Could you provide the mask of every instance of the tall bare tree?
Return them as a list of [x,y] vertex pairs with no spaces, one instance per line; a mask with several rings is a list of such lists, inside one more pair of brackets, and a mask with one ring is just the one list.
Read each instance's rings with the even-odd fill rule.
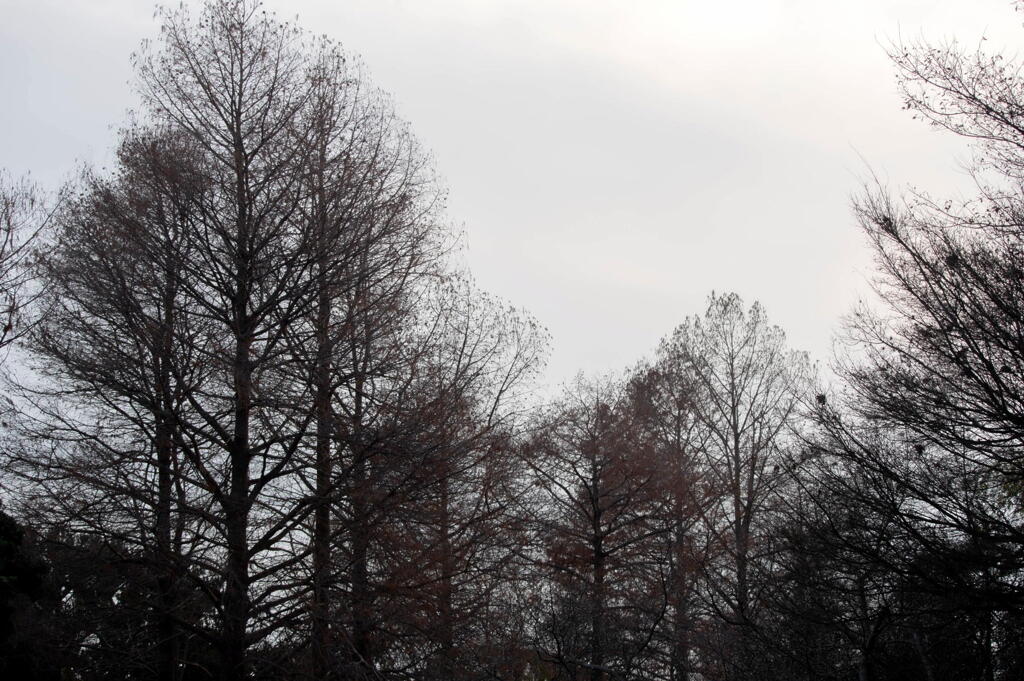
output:
[[689,319],[661,344],[659,355],[685,369],[695,390],[693,411],[705,433],[703,447],[706,469],[723,502],[708,515],[708,521],[719,535],[719,541],[729,557],[728,577],[723,576],[716,586],[728,609],[723,613],[736,623],[746,623],[750,618],[756,586],[751,584],[751,568],[763,546],[759,533],[761,519],[770,511],[774,496],[784,476],[780,466],[793,418],[811,375],[807,355],[787,350],[783,330],[770,324],[761,306],[756,303],[746,310],[737,294],[711,295],[705,315]]
[[667,530],[663,539],[663,561],[665,600],[668,608],[660,637],[665,656],[668,677],[674,681],[687,681],[695,670],[693,662],[703,615],[699,587],[704,568],[715,551],[714,531],[703,522],[711,506],[719,501],[717,488],[709,483],[705,450],[708,433],[697,416],[695,401],[699,393],[693,383],[694,377],[684,359],[676,354],[664,354],[653,363],[639,367],[630,383],[632,397],[655,446],[663,480],[662,512]]
[[191,435],[225,456],[225,466],[207,467],[203,472],[220,510],[225,554],[223,594],[217,605],[222,624],[218,645],[223,655],[223,678],[247,678],[249,671],[248,647],[277,629],[278,588],[266,582],[278,567],[301,557],[284,558],[276,548],[302,521],[308,505],[284,494],[309,415],[286,409],[308,393],[308,387],[287,384],[282,376],[288,328],[306,316],[315,303],[316,232],[296,219],[303,200],[301,183],[307,148],[294,140],[305,137],[303,112],[314,92],[300,30],[277,20],[249,0],[224,0],[208,3],[194,20],[185,8],[162,11],[161,39],[135,57],[141,94],[153,116],[185,133],[208,157],[209,190],[200,205],[202,217],[188,237],[195,248],[185,266],[189,293],[209,325],[204,361],[214,379],[207,393],[189,398],[198,419],[190,423]]
[[473,679],[501,665],[494,657],[493,610],[509,583],[511,565],[518,544],[515,523],[508,511],[515,488],[516,470],[512,440],[524,410],[523,392],[540,364],[547,337],[530,317],[480,292],[467,281],[457,280],[439,290],[438,303],[425,309],[424,321],[431,320],[425,339],[431,349],[413,372],[419,377],[408,415],[415,421],[420,446],[432,450],[410,498],[414,506],[405,515],[407,549],[415,577],[410,585],[419,628],[425,635],[429,679]]
[[783,330],[770,324],[761,306],[755,302],[748,310],[736,294],[711,295],[706,312],[683,323],[659,347],[659,360],[687,376],[687,383],[693,387],[692,410],[700,430],[701,454],[709,494],[718,501],[704,507],[704,525],[711,534],[718,557],[704,564],[708,602],[726,626],[719,661],[737,668],[746,656],[737,652],[746,636],[744,629],[756,623],[760,591],[769,582],[765,577],[758,579],[757,572],[768,567],[772,541],[770,521],[786,478],[782,465],[799,403],[809,386],[811,369],[806,355],[786,349]]
[[43,286],[41,317],[28,339],[32,365],[48,380],[23,392],[34,420],[25,427],[38,445],[12,455],[13,469],[37,483],[30,498],[38,501],[38,510],[60,508],[57,520],[73,531],[102,536],[149,566],[155,577],[150,605],[155,615],[158,678],[170,680],[178,674],[178,639],[184,617],[179,611],[179,595],[183,590],[186,534],[194,529],[186,519],[192,496],[182,448],[190,449],[181,426],[187,393],[199,390],[202,372],[195,343],[198,335],[182,292],[181,263],[190,253],[186,235],[196,217],[196,198],[206,190],[200,153],[183,138],[167,132],[134,128],[125,131],[118,157],[118,170],[110,178],[87,172],[79,182],[79,191],[60,208],[53,230],[53,247],[39,263],[38,274]]
[[616,678],[633,678],[641,670],[643,657],[666,610],[663,590],[657,587],[662,576],[651,553],[657,553],[657,541],[667,530],[660,508],[665,480],[657,460],[652,437],[620,384],[610,383],[585,384],[581,379],[555,406],[526,451],[536,491],[533,511],[539,567],[552,586],[540,590],[543,607],[536,634],[542,655],[558,665],[567,679],[588,678],[594,681]]
[[300,113],[304,122],[293,144],[303,149],[298,218],[313,235],[314,268],[310,276],[316,299],[307,317],[289,331],[289,348],[300,371],[295,380],[310,382],[312,393],[313,451],[311,491],[315,506],[311,531],[311,582],[312,674],[325,679],[333,666],[326,651],[332,647],[330,587],[334,532],[343,528],[331,510],[346,476],[345,406],[352,394],[360,405],[367,393],[362,384],[408,367],[400,355],[403,325],[412,325],[411,309],[426,281],[443,276],[443,257],[447,247],[447,232],[437,213],[443,202],[429,164],[403,121],[397,119],[386,97],[369,85],[359,64],[325,39],[317,44],[307,72],[312,97]]
[[874,183],[855,197],[854,210],[876,258],[879,305],[859,308],[850,317],[845,331],[853,350],[840,365],[847,389],[819,400],[815,410],[823,433],[821,447],[862,483],[848,489],[853,500],[889,517],[896,550],[876,546],[854,531],[842,535],[862,560],[880,564],[918,592],[918,599],[982,619],[983,663],[976,663],[979,679],[1019,673],[1016,625],[1022,594],[1019,576],[1024,565],[1024,536],[1021,525],[1022,431],[1024,290],[1021,263],[1024,252],[1024,203],[1021,191],[1024,138],[1024,85],[1017,64],[1001,55],[963,49],[955,43],[895,45],[890,52],[907,108],[936,127],[971,140],[975,158],[969,168],[978,190],[965,200],[938,200],[915,190],[900,196]]

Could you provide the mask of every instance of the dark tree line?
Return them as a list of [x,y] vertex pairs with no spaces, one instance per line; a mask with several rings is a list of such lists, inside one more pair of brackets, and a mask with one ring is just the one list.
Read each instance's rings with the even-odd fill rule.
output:
[[976,197],[956,203],[869,185],[854,201],[854,212],[876,254],[878,302],[854,311],[844,329],[847,345],[826,388],[806,355],[792,350],[759,304],[718,293],[664,339],[652,357],[619,374],[575,380],[549,401],[533,390],[548,338],[532,318],[477,289],[452,256],[460,243],[444,218],[444,194],[426,154],[353,55],[265,12],[256,0],[210,0],[196,17],[184,9],[160,11],[161,37],[134,57],[143,109],[119,134],[113,169],[85,171],[49,204],[29,183],[0,178],[0,347],[8,374],[2,412],[3,513],[0,517],[0,673],[15,679],[404,679],[409,681],[848,680],[1014,680],[1024,674],[1024,456],[1024,269],[1024,85],[1014,64],[949,46],[903,45],[891,51],[908,108],[933,124],[975,141]]

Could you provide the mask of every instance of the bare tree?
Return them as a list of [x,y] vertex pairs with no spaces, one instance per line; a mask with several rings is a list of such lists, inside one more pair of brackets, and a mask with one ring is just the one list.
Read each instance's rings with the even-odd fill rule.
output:
[[209,325],[204,360],[216,380],[204,396],[190,396],[190,405],[199,418],[189,424],[192,436],[225,456],[226,468],[206,466],[202,471],[220,510],[225,555],[223,593],[218,604],[222,625],[218,645],[222,653],[224,679],[248,677],[250,642],[262,640],[281,625],[279,588],[267,581],[278,569],[302,558],[276,550],[304,518],[308,503],[287,497],[287,480],[310,415],[284,408],[304,400],[308,388],[285,383],[280,370],[287,361],[285,341],[289,327],[305,317],[315,302],[316,233],[295,219],[304,195],[300,190],[306,148],[294,141],[304,136],[302,112],[313,96],[301,31],[266,14],[255,1],[224,0],[207,4],[195,21],[184,8],[162,12],[161,41],[136,57],[141,93],[153,116],[182,131],[208,155],[210,189],[200,205],[202,217],[188,237],[196,248],[185,264],[189,293]]
[[47,382],[29,385],[20,393],[29,405],[25,430],[35,445],[9,455],[13,470],[34,483],[25,500],[33,513],[57,511],[45,524],[60,523],[74,532],[97,535],[126,550],[125,558],[146,563],[156,577],[154,585],[141,585],[152,594],[159,679],[174,679],[178,673],[178,638],[184,618],[179,608],[185,573],[186,534],[195,529],[187,519],[192,500],[182,450],[189,447],[181,427],[187,394],[198,390],[202,380],[180,275],[181,260],[188,257],[187,229],[196,217],[195,200],[206,188],[195,148],[171,133],[134,128],[126,131],[118,155],[117,174],[107,178],[88,172],[80,179],[78,192],[58,212],[53,231],[53,248],[38,262],[38,274],[44,285],[40,319],[27,340],[32,365]]
[[551,585],[541,592],[548,613],[540,612],[536,637],[543,656],[559,665],[570,680],[584,675],[593,681],[634,675],[665,611],[664,592],[658,588],[661,576],[651,555],[666,527],[659,512],[664,480],[651,439],[641,418],[618,384],[588,384],[580,381],[556,404],[526,453],[537,494],[533,509],[539,566]]
[[717,489],[709,484],[705,449],[708,432],[697,417],[694,401],[699,395],[687,364],[677,355],[663,354],[655,363],[640,366],[631,382],[631,395],[654,442],[664,482],[662,502],[665,526],[663,564],[665,598],[668,608],[660,638],[666,654],[667,677],[675,681],[687,681],[695,670],[693,660],[698,646],[696,639],[702,623],[699,586],[702,574],[715,549],[714,532],[704,522],[711,505],[718,503]]
[[494,641],[491,616],[509,582],[517,545],[516,523],[508,511],[514,493],[517,470],[512,439],[524,408],[523,393],[543,357],[547,337],[531,318],[480,292],[467,281],[457,281],[439,291],[438,307],[427,307],[423,318],[431,320],[426,340],[432,349],[413,372],[419,377],[408,415],[418,424],[420,446],[434,450],[411,498],[415,506],[408,515],[407,553],[414,569],[411,591],[420,630],[426,633],[428,678],[445,679],[476,678],[487,669],[500,666],[492,651],[505,641]]
[[1021,191],[1024,138],[1021,110],[1023,86],[1018,66],[997,55],[965,51],[954,43],[897,45],[890,51],[908,109],[933,125],[971,140],[976,155],[970,169],[978,191],[966,200],[937,200],[917,190],[898,197],[876,184],[867,186],[854,201],[854,210],[874,252],[879,272],[875,282],[881,305],[856,309],[845,328],[852,351],[839,364],[847,389],[818,399],[816,411],[823,435],[819,446],[851,471],[853,498],[889,518],[900,550],[884,551],[853,531],[842,535],[861,560],[881,564],[932,607],[938,601],[952,613],[972,613],[983,619],[984,679],[1019,670],[1012,654],[1015,620],[1022,598],[1019,576],[1024,563],[1024,537],[1020,526],[1022,378],[1024,371],[1021,336],[1024,313],[1021,261],[1024,252],[1024,208]]
[[722,504],[709,512],[708,521],[729,557],[729,576],[719,575],[714,586],[728,607],[724,615],[739,625],[751,620],[756,585],[751,584],[751,569],[764,546],[758,535],[782,478],[781,459],[796,409],[810,378],[810,367],[806,355],[788,350],[782,330],[769,324],[762,308],[757,302],[746,312],[738,295],[732,294],[711,296],[705,315],[689,319],[664,341],[658,353],[664,361],[672,361],[689,373],[696,391],[693,403],[694,413],[705,431],[703,449],[711,485],[721,496]]
[[[327,653],[331,646],[331,572],[334,534],[345,526],[330,516],[346,474],[344,408],[351,386],[394,372],[405,366],[394,350],[424,282],[442,276],[447,231],[436,215],[442,198],[429,165],[404,122],[397,119],[386,97],[368,85],[359,64],[326,39],[317,45],[307,74],[312,97],[301,113],[304,122],[293,144],[304,149],[300,188],[304,198],[298,205],[298,219],[310,231],[315,262],[310,276],[315,299],[306,319],[290,328],[288,342],[296,363],[296,381],[311,383],[314,453],[311,494],[315,502],[310,539],[312,556],[311,579],[312,675],[324,679],[334,666]],[[362,386],[355,385],[356,401],[366,397]],[[353,651],[356,657],[366,660],[365,652]],[[358,347],[371,355],[359,358]]]

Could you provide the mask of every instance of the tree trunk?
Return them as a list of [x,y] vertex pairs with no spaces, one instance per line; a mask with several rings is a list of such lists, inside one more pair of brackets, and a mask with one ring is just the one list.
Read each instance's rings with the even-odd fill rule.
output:
[[331,442],[333,427],[331,401],[332,396],[331,325],[331,293],[328,280],[326,217],[322,214],[324,202],[322,194],[323,153],[320,157],[320,172],[316,215],[317,227],[318,286],[315,318],[316,348],[314,385],[315,443],[315,501],[312,538],[311,652],[313,677],[319,681],[331,678],[330,596],[329,592],[331,557],[331,519],[332,475]]
[[[315,679],[322,680],[330,677],[330,598],[329,593],[331,554],[331,531],[330,510],[332,475],[331,446],[331,403],[330,369],[326,337],[320,337],[319,341],[315,395],[316,432],[315,455],[315,504],[312,543],[312,638],[311,642],[313,673]],[[322,297],[317,323],[319,331],[326,333],[329,315]]]
[[225,514],[227,529],[227,571],[224,598],[224,656],[225,668],[223,674],[226,681],[241,681],[247,678],[247,640],[246,633],[250,609],[249,594],[249,563],[247,534],[249,506],[248,493],[249,477],[248,427],[247,408],[240,405],[236,415],[240,420],[236,422],[235,439],[231,454],[231,487],[225,506]]
[[222,673],[225,681],[241,681],[248,677],[247,630],[250,613],[248,524],[250,508],[249,488],[251,451],[250,432],[252,389],[252,367],[250,357],[253,340],[253,325],[249,312],[252,278],[252,255],[250,251],[251,207],[248,194],[248,167],[245,160],[245,144],[241,136],[242,124],[240,111],[235,110],[233,123],[236,229],[234,236],[234,295],[232,301],[232,330],[235,342],[233,370],[234,427],[229,451],[230,485],[224,505],[227,545],[227,567],[223,606],[224,618],[223,646],[224,666]]
[[677,534],[675,543],[676,549],[675,572],[672,587],[672,603],[674,612],[671,651],[670,655],[671,675],[672,681],[689,681],[690,673],[689,657],[690,651],[690,636],[691,624],[689,616],[689,604],[687,578],[684,571],[685,555],[682,549],[684,538]]
[[171,514],[174,492],[174,408],[171,367],[173,344],[173,331],[176,278],[174,271],[166,272],[167,281],[163,294],[163,314],[160,337],[154,345],[158,348],[154,360],[155,369],[157,406],[154,432],[158,479],[156,512],[157,580],[159,599],[157,618],[157,676],[160,681],[173,681],[178,677],[179,655],[179,632],[175,617],[177,602],[178,559],[176,542],[172,538]]
[[368,502],[369,468],[368,454],[362,442],[362,392],[364,388],[364,379],[360,375],[355,382],[355,394],[353,414],[353,455],[351,500],[352,512],[350,533],[352,545],[351,587],[352,641],[352,658],[356,665],[364,669],[368,677],[373,667],[370,639],[372,630],[371,611],[372,607],[369,580],[369,506]]
[[928,655],[925,649],[921,634],[917,628],[912,630],[912,638],[914,646],[925,673],[925,677],[926,681],[935,681],[935,675]]
[[156,521],[157,564],[159,601],[157,617],[158,655],[158,681],[174,681],[178,666],[178,633],[174,615],[176,607],[176,561],[172,553],[171,520],[170,515],[173,490],[172,469],[173,448],[170,430],[166,415],[160,415],[156,429],[156,441],[158,476],[158,491]]
[[591,594],[591,624],[590,681],[602,681],[605,677],[604,669],[605,657],[605,623],[604,612],[606,564],[603,549],[603,538],[600,532],[600,515],[596,513],[593,522],[592,551],[592,576],[593,582]]
[[[234,362],[234,429],[230,452],[230,487],[224,506],[227,535],[227,568],[223,607],[224,613],[224,634],[223,639],[224,669],[222,673],[225,681],[241,681],[248,677],[247,642],[247,629],[250,613],[248,524],[250,508],[249,490],[250,476],[250,430],[252,379],[249,356],[252,342],[246,325],[243,321],[236,343]],[[236,319],[245,320],[244,303],[236,313]]]
[[870,667],[868,661],[867,652],[862,652],[858,668],[858,681],[871,681]]
[[440,519],[441,536],[440,541],[440,566],[441,570],[438,599],[439,603],[439,640],[441,661],[439,678],[448,681],[453,681],[455,674],[455,660],[453,590],[454,570],[450,532],[449,483],[446,470],[441,482]]

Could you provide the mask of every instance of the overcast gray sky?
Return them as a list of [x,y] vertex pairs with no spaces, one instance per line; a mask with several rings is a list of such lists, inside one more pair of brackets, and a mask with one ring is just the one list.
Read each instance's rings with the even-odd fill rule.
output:
[[[840,317],[866,291],[871,265],[849,211],[849,199],[871,167],[895,186],[912,183],[942,195],[967,186],[959,164],[967,156],[962,143],[912,120],[902,108],[883,46],[895,38],[950,39],[1014,55],[1022,43],[1024,15],[1014,12],[1010,0],[733,0],[268,0],[267,6],[362,55],[376,83],[393,95],[399,110],[431,153],[450,190],[450,218],[467,230],[470,264],[481,286],[531,311],[551,332],[554,342],[547,378],[558,382],[577,372],[613,370],[637,361],[686,316],[701,311],[709,291],[736,290],[748,301],[759,298],[793,345],[826,362]],[[132,106],[130,55],[142,39],[157,34],[149,0],[0,0],[0,165],[53,186],[82,162],[101,163],[109,156],[114,130]]]

